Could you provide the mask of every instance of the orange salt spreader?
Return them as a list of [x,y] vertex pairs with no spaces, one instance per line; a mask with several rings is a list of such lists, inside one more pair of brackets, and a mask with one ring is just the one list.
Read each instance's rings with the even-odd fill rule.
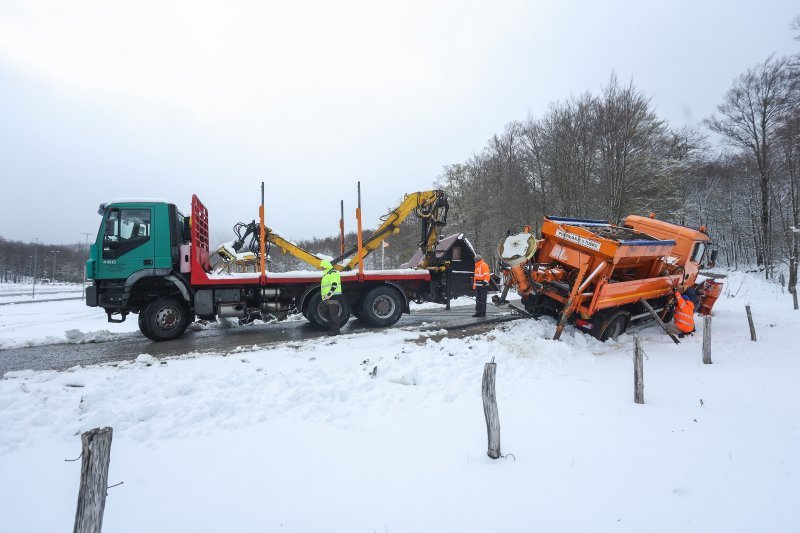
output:
[[[540,239],[536,239],[527,226],[522,233],[509,235],[498,247],[499,256],[507,265],[504,271],[505,285],[515,288],[522,298],[523,312],[533,317],[550,315],[560,319],[553,339],[558,339],[568,321],[603,341],[620,336],[633,322],[658,316],[659,321],[668,322],[674,312],[674,293],[692,287],[701,295],[698,310],[701,314],[710,314],[714,304],[721,292],[722,284],[711,279],[698,282],[699,271],[704,261],[711,267],[716,257],[716,250],[710,250],[711,240],[705,232],[647,217],[631,215],[619,226],[600,220],[557,217],[544,217]],[[494,297],[495,303],[505,304],[504,297]]]

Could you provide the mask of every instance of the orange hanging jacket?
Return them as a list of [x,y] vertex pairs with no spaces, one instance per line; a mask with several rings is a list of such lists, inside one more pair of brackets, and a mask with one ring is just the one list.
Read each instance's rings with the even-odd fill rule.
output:
[[490,280],[490,272],[488,264],[485,261],[481,260],[474,264],[475,266],[473,284],[473,289],[475,289],[478,283],[488,284]]
[[693,315],[694,311],[694,304],[690,301],[682,297],[680,293],[676,291],[675,296],[677,303],[673,321],[680,332],[687,333],[693,332],[695,328]]

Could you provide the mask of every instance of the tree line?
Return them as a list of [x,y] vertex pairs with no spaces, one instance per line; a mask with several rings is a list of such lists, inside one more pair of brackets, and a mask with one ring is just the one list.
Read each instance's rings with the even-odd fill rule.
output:
[[59,282],[78,283],[83,281],[84,270],[88,249],[85,244],[60,245],[41,243],[26,243],[19,241],[10,240],[0,237],[0,282],[9,283],[31,283],[35,271],[37,282]]

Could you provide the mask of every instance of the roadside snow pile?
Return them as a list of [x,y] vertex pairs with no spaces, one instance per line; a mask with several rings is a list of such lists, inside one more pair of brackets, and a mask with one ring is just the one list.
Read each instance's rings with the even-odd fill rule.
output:
[[99,342],[124,336],[138,330],[136,317],[123,323],[110,325],[102,309],[87,307],[82,300],[40,302],[25,304],[0,306],[0,349],[60,343],[72,343]]
[[77,329],[65,330],[65,336],[68,343],[75,344],[97,342],[103,342],[111,340],[118,337],[118,334],[112,334],[109,330],[104,330],[87,332],[83,332]]
[[[272,349],[161,360],[144,353],[132,362],[55,372],[13,372],[0,381],[0,468],[9,482],[0,486],[4,525],[9,531],[55,531],[72,522],[80,464],[62,462],[78,454],[80,432],[102,425],[115,428],[109,483],[125,482],[109,492],[104,523],[109,531],[591,531],[797,531],[800,525],[795,503],[800,485],[798,361],[795,353],[800,314],[790,311],[791,300],[773,285],[735,273],[715,308],[713,365],[702,365],[699,333],[676,346],[655,327],[639,331],[645,345],[645,406],[632,403],[631,335],[603,344],[568,327],[559,343],[548,339],[556,326],[553,320],[511,322],[478,337],[431,339],[435,334],[396,329],[286,344]],[[486,434],[480,391],[483,364],[494,358],[497,363],[497,396],[502,428],[502,451],[515,457],[492,462],[486,455]],[[751,304],[760,340],[750,342],[743,305]]]

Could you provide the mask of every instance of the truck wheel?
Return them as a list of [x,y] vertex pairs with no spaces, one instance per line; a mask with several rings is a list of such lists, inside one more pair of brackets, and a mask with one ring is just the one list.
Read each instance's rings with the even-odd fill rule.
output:
[[358,319],[362,319],[361,312],[361,308],[363,303],[363,299],[364,298],[360,299],[352,305],[350,310],[352,315],[353,316]]
[[190,314],[184,302],[171,297],[159,297],[148,305],[140,312],[139,321],[140,331],[147,337],[155,341],[163,341],[177,338],[185,331],[190,321]]
[[361,306],[360,314],[361,318],[373,326],[378,327],[387,327],[392,325],[398,321],[402,313],[402,302],[401,297],[395,289],[387,286],[378,286],[368,291],[364,297]]
[[145,318],[145,314],[143,308],[138,315],[138,326],[140,330],[143,334],[149,338],[151,338]]
[[596,329],[593,327],[593,332],[598,339],[603,343],[609,339],[616,339],[625,332],[630,316],[627,312],[610,313],[605,319],[598,321],[600,327]]
[[[311,325],[320,330],[328,330],[328,321],[327,317],[321,313],[322,302],[321,295],[318,291],[310,299],[307,308],[306,315]],[[337,300],[340,305],[339,323],[341,328],[348,322],[350,315],[350,305],[346,298],[343,297]]]

